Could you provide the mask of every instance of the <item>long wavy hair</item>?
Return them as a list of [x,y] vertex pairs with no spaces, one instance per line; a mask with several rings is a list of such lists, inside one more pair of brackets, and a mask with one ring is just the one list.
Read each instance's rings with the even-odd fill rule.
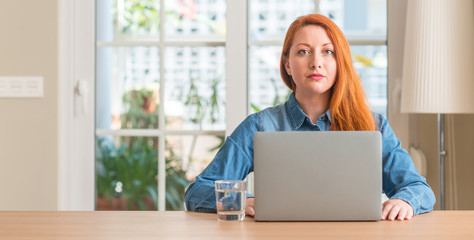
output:
[[309,14],[298,18],[290,25],[285,38],[282,51],[280,63],[280,73],[284,82],[291,90],[295,91],[296,86],[292,78],[286,71],[285,66],[285,62],[289,60],[289,52],[294,40],[295,33],[304,26],[311,25],[315,25],[320,26],[325,29],[329,38],[333,44],[337,68],[336,76],[336,80],[332,88],[329,106],[332,123],[330,129],[338,131],[349,131],[364,130],[371,131],[377,129],[375,122],[366,101],[366,97],[361,80],[354,68],[349,45],[344,35],[335,23],[325,16],[318,14]]

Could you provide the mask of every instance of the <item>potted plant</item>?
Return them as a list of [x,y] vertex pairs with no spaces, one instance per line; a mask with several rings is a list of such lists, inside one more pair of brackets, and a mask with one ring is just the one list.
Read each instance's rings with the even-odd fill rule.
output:
[[[136,137],[122,136],[118,144],[108,137],[98,137],[96,143],[96,170],[97,204],[97,210],[152,210],[157,209],[157,184],[158,180],[156,175],[158,171],[158,142],[156,137]],[[128,110],[121,117],[122,128],[157,128],[158,112],[153,91],[149,89],[130,90],[124,94],[123,101]],[[167,157],[166,164],[166,189],[167,209],[181,210],[183,206],[184,190],[188,183],[180,164],[180,160],[173,151],[171,147],[166,144]]]

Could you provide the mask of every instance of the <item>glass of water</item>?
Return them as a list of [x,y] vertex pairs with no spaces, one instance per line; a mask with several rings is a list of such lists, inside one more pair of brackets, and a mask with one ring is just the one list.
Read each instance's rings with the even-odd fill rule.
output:
[[215,180],[216,201],[216,205],[218,217],[218,220],[223,221],[243,221],[245,217],[245,206],[246,198],[247,182],[244,180]]

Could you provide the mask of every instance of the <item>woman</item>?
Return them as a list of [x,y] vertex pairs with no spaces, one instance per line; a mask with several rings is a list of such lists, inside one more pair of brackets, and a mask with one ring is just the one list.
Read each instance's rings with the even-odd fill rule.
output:
[[[284,41],[280,65],[280,70],[283,81],[293,92],[286,103],[248,116],[226,140],[214,159],[187,189],[185,196],[186,208],[192,211],[215,212],[214,181],[220,179],[244,179],[253,169],[253,136],[256,131],[351,131],[358,130],[373,131],[377,130],[382,133],[383,155],[383,190],[390,199],[383,204],[382,220],[408,220],[417,214],[432,210],[435,200],[434,194],[424,177],[419,176],[408,153],[403,149],[387,121],[382,115],[370,112],[360,80],[353,66],[348,43],[340,29],[327,17],[317,14],[310,14],[297,19],[290,25]],[[254,215],[254,197],[248,194],[246,201],[246,215]]]

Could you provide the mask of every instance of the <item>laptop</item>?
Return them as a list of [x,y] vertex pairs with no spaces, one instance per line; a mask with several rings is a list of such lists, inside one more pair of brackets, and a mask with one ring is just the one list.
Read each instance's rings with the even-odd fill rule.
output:
[[377,131],[290,131],[286,132],[257,132],[254,136],[254,165],[255,221],[377,221],[381,219],[382,209],[382,152],[381,133]]

